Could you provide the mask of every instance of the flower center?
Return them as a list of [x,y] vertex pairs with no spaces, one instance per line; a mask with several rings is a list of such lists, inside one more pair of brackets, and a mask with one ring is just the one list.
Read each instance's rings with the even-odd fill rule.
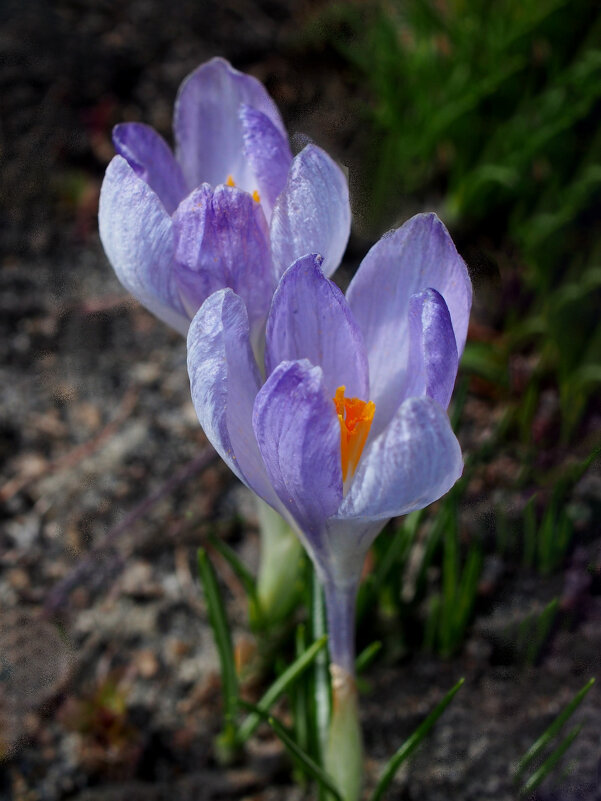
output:
[[[226,182],[226,185],[230,187],[235,187],[236,185],[232,175],[228,174]],[[255,189],[252,193],[253,200],[257,203],[260,203],[260,196],[259,192]]]
[[375,411],[375,403],[371,401],[366,402],[356,398],[344,398],[345,386],[341,386],[337,390],[333,399],[340,424],[341,436],[341,461],[343,482],[347,481],[347,476],[352,477],[357,467],[371,427]]

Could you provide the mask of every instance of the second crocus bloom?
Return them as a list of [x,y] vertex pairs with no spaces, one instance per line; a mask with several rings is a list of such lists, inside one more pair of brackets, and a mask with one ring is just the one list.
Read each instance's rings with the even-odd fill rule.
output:
[[247,309],[253,342],[259,351],[265,320],[278,279],[294,260],[309,252],[320,252],[325,258],[324,268],[329,275],[336,269],[346,246],[350,229],[350,211],[346,178],[338,167],[321,148],[309,144],[293,159],[279,112],[263,86],[254,78],[236,71],[225,59],[216,58],[200,66],[181,84],[174,110],[175,155],[154,129],[139,123],[117,125],[112,136],[117,153],[107,168],[100,199],[99,220],[100,236],[110,262],[123,285],[153,313],[185,335],[191,319],[205,299],[218,289],[229,287],[243,299]]
[[231,290],[220,290],[206,300],[192,322],[188,338],[188,366],[194,403],[200,422],[213,445],[241,480],[295,526],[315,565],[326,592],[332,663],[347,675],[354,673],[354,602],[366,550],[389,518],[422,508],[444,495],[461,475],[463,464],[460,448],[446,414],[466,334],[471,301],[471,285],[465,267],[441,221],[433,214],[418,215],[379,241],[364,259],[345,296],[323,273],[321,258],[314,254],[300,258],[282,275],[267,318],[264,365],[257,364],[251,344],[248,312],[242,299]]

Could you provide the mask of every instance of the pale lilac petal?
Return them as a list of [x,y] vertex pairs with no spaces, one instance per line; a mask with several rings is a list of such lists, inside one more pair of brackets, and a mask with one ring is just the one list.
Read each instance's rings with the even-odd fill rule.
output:
[[145,181],[138,177],[124,158],[116,155],[108,166],[101,189],[99,209],[99,225],[100,237],[106,253],[119,279],[126,289],[154,314],[184,335],[188,331],[189,320],[181,302],[174,272],[174,239],[171,219],[158,197]]
[[281,508],[266,473],[253,431],[252,416],[255,397],[260,385],[260,376],[250,345],[248,319],[243,301],[229,289],[217,291],[207,299],[191,323],[188,338],[188,369],[193,403],[201,425],[208,439],[231,469],[245,484],[276,508]]
[[325,556],[321,558],[324,565],[321,572],[327,577],[327,581],[333,582],[338,587],[344,586],[351,588],[359,584],[366,556],[368,551],[376,537],[382,531],[388,520],[366,520],[362,518],[346,518],[342,519],[335,515],[326,520],[326,533],[323,539],[323,552]]
[[204,184],[186,197],[173,216],[173,222],[175,242],[175,271],[182,301],[190,318],[194,316],[205,300],[213,293],[228,286],[229,273],[225,270],[222,259],[214,256],[207,246],[215,238],[211,236],[212,228],[209,222],[208,229],[207,244],[203,245],[205,238],[205,225],[213,197],[213,188],[208,184]]
[[171,150],[163,138],[149,126],[139,123],[122,123],[113,128],[113,142],[118,153],[126,159],[136,174],[146,182],[160,198],[167,212],[171,214],[188,192],[181,169]]
[[277,367],[257,394],[253,417],[253,424],[258,444],[271,482],[277,494],[313,548],[319,550],[325,520],[336,511],[342,498],[342,477],[340,457],[340,428],[333,403],[324,390],[321,369],[304,360],[297,362],[284,362]]
[[269,307],[275,284],[269,246],[267,225],[261,208],[249,194],[238,189],[222,185],[214,189],[205,184],[188,196],[179,206],[173,217],[176,245],[177,275],[184,304],[192,316],[208,296],[217,289],[229,287],[245,301],[252,330],[258,325],[263,326]]
[[265,114],[285,137],[285,129],[277,108],[261,83],[253,77],[237,71],[223,58],[214,58],[200,66],[185,79],[179,89],[174,111],[174,132],[177,145],[176,152],[190,191],[205,181],[214,186],[226,182],[230,174],[238,187],[250,192],[255,189],[254,176],[245,156],[242,129],[239,117],[240,105],[246,104]]
[[410,342],[408,368],[409,380],[406,389],[406,397],[426,395],[435,400],[446,410],[450,401],[455,381],[458,365],[458,357],[454,334],[448,308],[443,298],[436,290],[429,288],[411,297],[409,303],[409,338]]
[[338,266],[346,248],[350,231],[351,215],[347,180],[338,165],[321,149],[313,145],[307,145],[294,159],[290,168],[285,188],[278,198],[273,211],[270,225],[272,249],[276,271],[280,275],[299,258],[309,253],[319,253],[324,259],[322,269],[326,276],[330,276]]
[[242,125],[245,154],[254,174],[262,205],[268,220],[277,198],[285,186],[289,168],[292,161],[292,156],[287,138],[273,123],[267,115],[247,105],[242,105],[240,112],[240,118]]
[[408,398],[399,408],[387,428],[368,446],[363,454],[349,490],[336,516],[340,520],[354,519],[369,532],[372,522],[385,520],[425,507],[445,494],[461,476],[463,465],[460,447],[445,412],[435,401],[425,398]]
[[345,385],[347,397],[359,397],[364,400],[368,400],[369,388],[367,357],[362,336],[342,293],[335,284],[325,277],[320,266],[321,259],[312,254],[298,260],[284,274],[274,295],[267,323],[265,359],[266,374],[270,375],[280,362],[306,359],[323,369],[323,383],[327,397],[333,398],[338,387]]
[[424,289],[433,288],[442,295],[449,310],[454,332],[458,354],[462,353],[465,341],[472,294],[471,285],[465,264],[459,255],[445,227],[435,214],[418,214],[400,228],[383,237],[368,253],[348,289],[347,299],[365,339],[369,362],[371,396],[376,404],[378,420],[373,423],[379,431],[387,423],[406,394],[409,338],[408,333],[408,312],[409,298]]

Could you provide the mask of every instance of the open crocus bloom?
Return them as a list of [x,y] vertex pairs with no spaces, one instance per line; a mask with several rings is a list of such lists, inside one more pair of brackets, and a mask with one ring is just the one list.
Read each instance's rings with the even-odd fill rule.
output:
[[309,144],[293,159],[279,112],[263,86],[254,78],[236,71],[225,59],[215,58],[196,69],[181,85],[174,110],[175,156],[161,136],[145,124],[131,123],[117,125],[112,136],[118,155],[109,163],[102,187],[99,212],[100,236],[109,260],[123,285],[152,312],[185,335],[195,312],[212,292],[230,286],[245,302],[254,339],[260,338],[273,292],[282,273],[299,257],[314,250],[324,256],[324,270],[331,275],[342,257],[351,230],[347,180],[337,165],[320,148]]
[[282,275],[267,318],[264,367],[257,364],[250,343],[248,315],[243,300],[230,289],[220,290],[206,300],[194,318],[188,336],[188,367],[194,405],[206,435],[237,476],[295,526],[317,569],[326,591],[332,663],[353,674],[353,606],[365,553],[388,519],[423,507],[442,496],[462,474],[462,456],[446,413],[465,340],[471,301],[471,286],[466,269],[441,221],[433,214],[422,214],[381,239],[366,255],[345,296],[323,273],[321,257],[310,254],[299,259]]

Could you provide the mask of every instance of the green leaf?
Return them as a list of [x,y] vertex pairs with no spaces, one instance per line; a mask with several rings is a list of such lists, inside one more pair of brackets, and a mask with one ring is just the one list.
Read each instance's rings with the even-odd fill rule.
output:
[[211,562],[203,548],[198,548],[198,573],[203,586],[208,610],[210,623],[213,631],[220,661],[224,704],[225,730],[223,734],[224,744],[233,746],[235,738],[234,722],[238,704],[238,683],[230,630],[222,597],[219,588],[215,572]]
[[524,567],[533,567],[536,551],[537,526],[535,506],[536,500],[536,495],[533,495],[525,505],[523,514],[524,526],[524,539],[523,562]]
[[498,347],[491,343],[479,342],[468,342],[461,359],[461,368],[463,373],[473,373],[498,386],[505,387],[508,383],[508,375],[506,357]]
[[[325,635],[315,642],[278,677],[261,698],[256,707],[266,714],[275,702],[314,660],[319,652],[323,649],[327,641],[327,637]],[[246,718],[238,729],[237,737],[238,743],[244,743],[255,731],[261,721],[261,716],[254,713]]]
[[[329,661],[327,653],[322,651],[314,661],[313,682],[313,698],[315,714],[315,737],[318,754],[324,754],[327,745],[330,720],[331,703],[330,692]],[[310,618],[312,635],[316,640],[327,634],[325,603],[322,588],[314,569],[311,569],[311,599]]]
[[395,565],[403,568],[416,536],[419,526],[424,514],[424,510],[418,510],[407,515],[403,522],[389,542],[388,546],[379,561],[374,573],[375,587],[381,587]]
[[[292,703],[295,738],[298,745],[305,751],[309,749],[310,745],[310,733],[311,729],[310,720],[309,688],[310,684],[310,679],[305,673],[301,680],[295,683],[293,691],[293,696]],[[296,659],[300,658],[307,649],[308,645],[307,640],[306,628],[304,623],[301,623],[297,626],[295,638],[295,649]]]
[[556,735],[581,703],[595,682],[595,678],[591,678],[557,717],[547,729],[533,744],[519,762],[515,771],[515,778],[517,779],[527,767],[550,742]]
[[255,611],[259,617],[261,616],[259,599],[257,595],[255,579],[248,569],[242,562],[234,550],[229,545],[219,538],[211,534],[208,539],[211,544],[229,564],[242,585],[250,601],[255,606]]
[[578,725],[572,729],[568,735],[560,744],[557,748],[528,780],[521,789],[519,793],[521,797],[531,794],[552,771],[568,749],[581,730],[582,726]]
[[344,801],[334,784],[332,779],[308,754],[299,747],[282,724],[274,717],[266,713],[257,706],[240,700],[240,705],[266,722],[273,730],[291,755],[312,778],[316,780],[322,789],[332,794],[337,801]]
[[530,666],[534,666],[546,642],[556,617],[559,605],[559,599],[556,597],[550,602],[545,607],[538,618],[533,621],[531,625],[524,629],[524,634],[527,639],[525,646],[525,663]]
[[443,713],[465,681],[462,677],[409,738],[405,741],[388,762],[372,796],[370,801],[380,801],[401,765],[413,752],[417,748]]
[[374,660],[382,648],[382,643],[379,641],[375,641],[365,648],[356,658],[355,667],[356,674],[358,675],[365,671],[367,668]]

